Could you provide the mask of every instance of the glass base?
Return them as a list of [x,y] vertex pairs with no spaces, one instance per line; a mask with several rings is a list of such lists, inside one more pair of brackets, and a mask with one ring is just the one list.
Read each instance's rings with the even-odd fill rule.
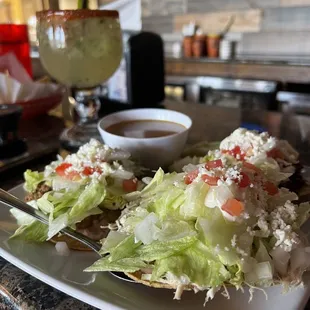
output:
[[65,129],[60,136],[60,141],[62,148],[71,152],[76,152],[80,146],[81,146],[88,142],[93,138],[98,140],[101,141],[101,137],[97,128],[97,122],[92,122],[94,123],[77,124],[70,128]]

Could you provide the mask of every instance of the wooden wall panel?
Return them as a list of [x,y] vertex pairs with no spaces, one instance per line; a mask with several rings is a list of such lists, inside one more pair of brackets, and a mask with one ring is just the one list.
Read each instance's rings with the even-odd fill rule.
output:
[[267,80],[272,80],[284,82],[310,83],[310,66],[293,66],[269,64],[271,65],[264,64],[242,63],[234,62],[224,63],[193,61],[174,60],[167,59],[165,66],[166,74],[169,75],[194,76],[214,76],[236,78],[247,78]]
[[231,11],[214,13],[198,14],[192,14],[178,15],[174,17],[174,31],[179,32],[181,31],[184,24],[187,24],[194,20],[197,22],[206,33],[215,32],[219,32],[223,30],[228,23],[231,17],[235,15],[235,20],[233,25],[230,30],[233,32],[258,32],[260,28],[262,16],[262,11],[258,9],[253,10],[239,11]]

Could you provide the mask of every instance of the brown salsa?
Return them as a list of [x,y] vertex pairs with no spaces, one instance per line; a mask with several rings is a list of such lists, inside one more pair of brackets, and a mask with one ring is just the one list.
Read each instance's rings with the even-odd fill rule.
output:
[[123,121],[109,126],[104,130],[112,134],[125,137],[136,138],[155,138],[167,136],[175,134],[181,132],[186,128],[184,126],[178,123],[168,121],[156,120],[132,120],[128,121]]

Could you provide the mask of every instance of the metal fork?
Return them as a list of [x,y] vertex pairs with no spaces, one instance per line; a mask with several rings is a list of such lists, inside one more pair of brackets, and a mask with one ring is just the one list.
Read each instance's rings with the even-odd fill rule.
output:
[[[40,211],[33,208],[23,201],[9,193],[0,188],[0,200],[4,205],[18,209],[23,212],[33,217],[43,223],[49,225],[48,218]],[[95,252],[100,256],[101,256],[99,252],[101,248],[100,244],[94,241],[82,234],[77,232],[70,228],[66,227],[61,230],[60,232],[82,243],[91,249]],[[130,282],[136,282],[129,278],[124,274],[120,272],[110,272],[111,274],[120,279]]]

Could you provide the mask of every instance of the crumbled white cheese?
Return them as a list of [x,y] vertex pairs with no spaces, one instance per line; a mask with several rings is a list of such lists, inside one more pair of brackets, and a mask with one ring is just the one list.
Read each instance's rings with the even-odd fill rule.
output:
[[[64,161],[60,156],[58,160],[45,167],[45,176],[49,176],[50,174],[54,173],[56,168],[63,163],[66,163],[71,165],[64,170],[65,175],[70,175],[70,173],[75,172],[83,179],[89,178],[104,182],[105,177],[110,176],[117,178],[126,179],[133,177],[132,167],[133,169],[132,162],[128,160],[129,153],[125,151],[113,149],[108,146],[101,143],[95,139],[91,139],[90,142],[82,145],[76,153],[68,155]],[[90,172],[84,174],[84,169],[90,169]],[[120,177],[125,175],[128,177]]]
[[247,253],[242,249],[240,247],[236,247],[236,252],[242,256],[245,257],[249,256],[248,255],[248,253]]
[[269,226],[265,216],[260,216],[257,222],[257,225],[262,231],[267,232],[269,231]]
[[296,207],[291,201],[287,201],[284,206],[278,207],[270,213],[271,223],[271,227],[273,231],[273,235],[277,240],[275,247],[279,246],[283,248],[285,251],[290,252],[295,244],[298,244],[300,241],[297,234],[293,231],[292,226],[297,218]]
[[[231,150],[238,146],[245,156],[245,159],[252,163],[257,161],[261,161],[265,158],[267,158],[267,153],[275,148],[280,151],[284,158],[282,159],[278,158],[277,161],[280,165],[289,166],[293,169],[292,164],[298,163],[298,158],[299,154],[287,141],[283,140],[279,140],[274,137],[272,137],[266,132],[260,133],[256,131],[248,130],[244,128],[237,128],[231,135],[227,137],[221,142],[220,147],[221,150]],[[238,154],[236,154],[236,159],[240,161],[241,156]]]
[[237,241],[237,236],[238,235],[234,234],[232,240],[231,238],[231,243],[232,247],[236,247]]
[[225,150],[231,150],[237,146],[239,146],[242,151],[246,153],[246,156],[248,151],[250,156],[257,156],[259,153],[268,151],[275,147],[276,143],[276,138],[270,137],[267,132],[259,133],[256,131],[252,131],[242,128],[238,128],[229,136],[222,141],[220,145],[220,149]]
[[245,219],[249,219],[250,217],[249,213],[245,212],[244,212],[240,215]]

